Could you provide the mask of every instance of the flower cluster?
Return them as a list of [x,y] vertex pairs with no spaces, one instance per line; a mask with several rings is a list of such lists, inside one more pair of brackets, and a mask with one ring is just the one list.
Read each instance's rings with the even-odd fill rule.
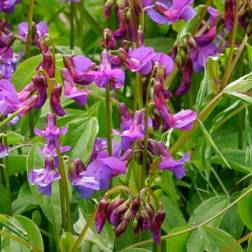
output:
[[38,186],[38,191],[39,191],[48,196],[51,195],[52,187],[52,183],[60,179],[60,176],[58,170],[59,165],[58,154],[66,152],[72,149],[68,146],[61,146],[59,138],[67,132],[67,128],[63,128],[61,129],[57,128],[56,123],[56,118],[55,114],[48,113],[47,117],[46,128],[43,130],[35,129],[35,135],[44,137],[46,143],[41,152],[45,157],[45,164],[44,168],[40,169],[31,169],[28,175],[29,184]]
[[161,204],[159,204],[154,207],[152,203],[145,200],[145,194],[147,193],[144,188],[137,197],[131,197],[128,199],[121,197],[117,197],[111,200],[110,200],[105,196],[99,203],[97,207],[96,214],[96,229],[99,234],[101,232],[107,220],[113,227],[117,237],[123,234],[126,230],[130,222],[133,221],[133,229],[135,233],[141,233],[139,232],[150,230],[152,234],[153,239],[157,244],[160,243],[160,232],[161,226],[165,218],[165,213],[163,209]]

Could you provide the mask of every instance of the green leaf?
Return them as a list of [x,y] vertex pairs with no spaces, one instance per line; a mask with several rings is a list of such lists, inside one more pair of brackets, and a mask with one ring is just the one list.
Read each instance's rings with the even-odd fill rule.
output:
[[204,235],[201,229],[202,228],[199,228],[191,233],[190,237],[188,238],[186,246],[187,250],[185,251],[190,252],[204,252],[205,250],[205,242]]
[[[186,233],[166,239],[166,246],[167,252],[173,251],[174,252],[186,252],[186,244],[190,234],[190,232],[188,232]],[[171,230],[169,234],[175,233],[183,230],[189,227],[187,226],[183,226],[185,227],[174,228],[176,229]]]
[[225,158],[222,153],[217,146],[211,136],[208,132],[203,123],[199,120],[198,121],[199,123],[202,131],[204,134],[207,140],[213,148],[215,151],[220,157],[223,161],[227,167],[231,169],[231,167]]
[[9,199],[8,194],[5,187],[1,184],[0,185],[0,199],[1,197],[0,204],[0,213],[4,214],[8,214],[9,212],[8,203],[9,205]]
[[20,214],[25,211],[28,207],[34,207],[34,205],[36,202],[36,200],[33,195],[29,187],[28,183],[24,183],[26,184],[23,184],[19,191],[18,197],[12,203],[12,208],[14,213],[16,214]]
[[[252,199],[252,193],[250,193],[238,203],[238,208],[239,214],[241,218],[241,219],[246,226],[252,231],[252,217],[251,213]],[[243,190],[246,191],[247,189]]]
[[44,251],[44,246],[42,236],[37,226],[33,221],[26,217],[24,216],[18,215],[14,217],[14,218],[23,229],[24,230],[28,233],[27,234],[29,241],[42,251]]
[[[188,223],[191,224],[198,224],[203,222],[214,216],[220,211],[224,209],[227,205],[228,201],[226,197],[224,196],[216,196],[206,200],[197,207],[194,211],[190,218]],[[211,222],[210,225],[217,226],[218,226],[223,216],[220,216]]]
[[26,171],[26,156],[24,155],[10,155],[8,158],[9,171],[9,175],[14,175],[18,173],[22,173]]
[[211,252],[223,252],[227,251],[238,252],[243,252],[242,248],[241,247],[231,235],[227,233],[222,230],[215,227],[208,226],[204,226],[202,229],[204,230],[206,242],[206,248],[205,246],[206,251]]
[[10,219],[7,217],[3,215],[0,215],[0,225],[4,226],[7,229],[18,236],[25,240],[28,240],[27,232],[22,229],[17,225],[14,223],[12,219]]
[[[114,241],[113,237],[107,235],[105,236],[97,235],[96,231],[93,232],[92,229],[89,229],[86,234],[81,245],[82,246],[86,245],[84,243],[88,241],[89,242],[96,245],[101,251],[108,252],[112,252],[113,250],[114,245]],[[79,217],[78,221],[74,224],[74,228],[75,232],[80,233],[85,225],[86,224],[86,220],[82,213],[82,212],[79,208]],[[82,251],[88,251],[83,249]]]
[[172,229],[177,227],[184,226],[186,223],[185,219],[182,213],[179,208],[175,205],[173,203],[170,198],[165,195],[162,193],[161,192],[159,196],[159,193],[157,192],[158,197],[160,201],[162,203],[167,216],[164,221],[163,226],[162,224],[162,229],[168,232]]
[[16,88],[19,92],[24,86],[30,82],[32,78],[35,74],[36,68],[39,64],[40,63],[42,58],[41,55],[39,55],[31,57],[24,61],[19,65],[18,66],[16,70],[12,76],[12,83],[14,83],[16,87]]
[[250,104],[252,104],[252,99],[251,97],[237,92],[231,91],[225,91],[225,94],[227,94],[235,97]]
[[94,118],[85,118],[74,121],[69,123],[68,126],[68,133],[64,136],[63,141],[63,145],[68,145],[72,147],[71,151],[70,152],[72,157],[76,158],[80,158],[81,160],[85,162],[88,160],[93,148],[93,144],[95,139],[98,132],[98,124],[97,119],[93,117]]
[[[222,152],[223,155],[228,162],[232,168],[240,172],[245,173],[251,173],[252,171],[251,167],[246,164],[246,152],[245,150],[233,149],[223,149]],[[215,164],[225,164],[223,160],[224,159],[221,159],[219,155],[216,155],[211,158],[211,162],[212,162]]]

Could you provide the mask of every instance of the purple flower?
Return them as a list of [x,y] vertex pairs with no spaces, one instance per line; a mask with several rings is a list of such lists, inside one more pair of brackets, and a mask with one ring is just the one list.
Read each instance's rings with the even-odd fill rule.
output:
[[21,103],[18,98],[18,96],[16,90],[14,86],[9,80],[3,79],[1,80],[0,81],[0,114],[6,116],[13,113],[14,112],[21,107],[22,104]]
[[42,136],[46,139],[46,144],[42,151],[43,154],[48,157],[49,156],[57,156],[57,149],[59,148],[62,153],[70,150],[70,146],[66,146],[62,147],[60,144],[59,138],[61,135],[65,135],[67,132],[67,128],[63,128],[61,129],[57,128],[56,123],[56,117],[53,113],[48,113],[47,116],[46,127],[44,130],[40,130],[36,128],[35,129],[34,131],[37,136]]
[[177,179],[181,179],[182,178],[185,176],[185,172],[184,163],[188,162],[190,160],[190,156],[189,153],[187,153],[181,158],[183,159],[177,160],[173,159],[172,156],[168,155],[164,156],[161,156],[160,169],[165,169],[171,171],[175,175]]
[[73,165],[72,169],[69,174],[69,178],[72,185],[78,192],[79,193],[81,198],[89,198],[92,194],[100,189],[100,184],[98,180],[97,181],[95,177],[92,177],[84,176],[83,173],[86,169],[85,165],[83,163],[80,159],[75,159]]
[[21,58],[21,54],[17,54],[13,52],[14,51],[10,48],[6,48],[0,52],[0,75],[1,77],[6,79],[10,79],[12,75],[15,71],[16,69],[16,65],[20,58]]
[[149,149],[152,154],[160,157],[160,169],[163,169],[171,171],[176,177],[178,179],[180,179],[185,176],[185,172],[184,163],[188,162],[190,160],[190,156],[189,153],[187,153],[181,158],[183,159],[177,160],[173,159],[173,158],[169,152],[169,151],[163,143],[150,139],[149,142],[148,147]]
[[152,59],[153,63],[156,64],[157,64],[162,67],[165,71],[165,76],[169,75],[172,72],[174,65],[173,61],[171,57],[163,53],[156,53],[156,54]]
[[0,3],[0,12],[1,12],[5,11],[3,12],[11,13],[14,9],[16,4],[20,2],[20,0],[1,0]]
[[[46,23],[42,21],[35,25],[35,30],[36,34],[35,41],[44,37],[48,35],[48,27]],[[27,22],[23,22],[18,25],[18,34],[20,38],[24,41],[26,41],[28,36],[28,24]]]
[[61,74],[64,84],[64,93],[65,97],[73,99],[78,105],[84,106],[87,102],[87,96],[89,92],[88,90],[82,89],[84,90],[79,90],[74,83],[72,76],[71,76],[69,71],[65,68],[61,70]]
[[150,18],[155,22],[159,24],[170,24],[175,22],[179,20],[188,20],[192,19],[195,14],[195,10],[191,7],[193,0],[162,0],[158,1],[154,0],[143,0],[143,5],[145,10]]
[[143,46],[133,50],[128,53],[122,50],[120,51],[122,55],[123,61],[126,67],[132,71],[133,72],[138,72],[143,75],[147,75],[151,72],[152,68],[152,64],[151,60],[156,56],[156,54],[153,48]]
[[126,173],[126,165],[131,155],[131,150],[123,152],[119,144],[113,143],[113,152],[111,157],[107,150],[107,143],[105,139],[101,139],[97,138],[94,144],[93,151],[90,161],[86,169],[83,163],[79,160],[82,164],[75,164],[74,168],[70,174],[70,179],[72,184],[80,194],[81,198],[89,198],[91,195],[100,190],[107,189],[113,176]]
[[79,84],[85,85],[89,84],[94,81],[95,77],[95,71],[93,71],[95,67],[95,64],[88,58],[84,56],[80,55],[78,56],[72,57],[70,56],[66,56],[63,58],[65,67],[68,69],[73,78],[74,82],[78,83]]
[[0,159],[5,157],[8,156],[8,148],[4,145],[1,143],[0,144]]
[[109,56],[107,52],[103,50],[101,58],[101,63],[98,71],[96,72],[95,77],[95,82],[97,85],[98,86],[104,88],[108,85],[110,85],[110,88],[117,89],[123,86],[125,79],[125,74],[123,70],[119,68],[112,68]]
[[47,196],[50,196],[52,192],[52,183],[60,179],[60,175],[56,169],[55,170],[54,160],[47,158],[45,161],[45,167],[42,169],[33,169],[29,171],[28,176],[28,180],[31,185],[35,185],[38,187],[38,191],[42,193]]
[[[121,136],[122,140],[121,145],[122,150],[126,150],[130,149],[133,143],[137,141],[142,141],[144,138],[144,134],[145,130],[144,125],[144,116],[143,112],[137,111],[135,113],[132,119],[128,113],[126,106],[125,106],[121,104],[120,106],[121,114],[121,127],[120,131],[114,130],[113,131],[114,134]],[[152,127],[152,122],[150,118],[147,126]]]
[[173,128],[184,130],[188,130],[191,129],[193,123],[197,118],[197,114],[194,112],[188,109],[187,110],[183,110],[175,114],[171,114],[168,109],[164,96],[161,94],[155,95],[154,102],[156,108],[160,114],[163,120],[164,124],[164,131],[168,129]]

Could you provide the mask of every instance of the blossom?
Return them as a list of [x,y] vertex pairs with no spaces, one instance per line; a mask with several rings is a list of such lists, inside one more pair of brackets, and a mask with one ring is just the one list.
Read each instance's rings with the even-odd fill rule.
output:
[[46,129],[42,130],[35,128],[34,132],[37,136],[41,136],[45,138],[46,142],[46,144],[43,149],[42,152],[46,157],[52,156],[56,157],[57,155],[57,149],[59,149],[62,153],[70,150],[70,146],[61,146],[60,143],[59,137],[66,134],[67,132],[67,128],[63,128],[61,129],[57,128],[56,123],[56,118],[55,114],[49,113],[47,115],[46,125]]
[[73,186],[79,193],[82,198],[88,198],[96,192],[100,190],[104,190],[108,188],[112,177],[122,174],[126,173],[126,165],[131,155],[131,149],[123,152],[119,144],[113,143],[113,151],[112,156],[109,155],[106,140],[104,139],[97,138],[94,145],[89,164],[85,167],[81,160],[75,161],[74,166],[69,176],[71,182]]
[[72,57],[70,56],[64,56],[64,59],[63,57],[65,67],[69,70],[70,73],[73,78],[74,82],[78,83],[79,84],[85,85],[89,84],[94,81],[95,77],[95,71],[93,71],[95,67],[95,64],[88,58],[84,56],[80,55]]
[[21,103],[18,98],[18,96],[16,90],[14,86],[9,80],[3,79],[1,80],[0,81],[0,114],[6,116],[13,113],[14,112],[20,108],[22,104]]
[[99,69],[95,74],[95,82],[97,85],[97,86],[105,88],[108,84],[110,87],[111,88],[119,88],[123,86],[125,79],[125,75],[124,71],[120,68],[113,68],[110,61],[107,51],[103,51],[101,57],[101,63]]
[[59,173],[58,172],[55,168],[54,160],[49,159],[51,158],[46,158],[45,163],[45,167],[41,169],[33,169],[29,171],[28,176],[28,180],[31,185],[35,185],[38,187],[38,191],[42,193],[47,196],[50,196],[52,192],[52,184],[53,182],[58,180],[61,178]]
[[56,84],[53,89],[51,95],[50,100],[50,104],[53,111],[59,116],[64,116],[65,114],[65,112],[62,106],[61,105],[60,101],[61,97],[62,87],[61,85]]
[[158,142],[152,139],[150,139],[148,145],[149,150],[152,154],[157,156],[160,157],[160,166],[159,164],[160,169],[164,170],[168,170],[172,172],[178,180],[185,176],[185,171],[184,164],[190,160],[190,156],[187,152],[180,160],[176,160],[173,158],[164,144],[160,142]]
[[6,79],[10,79],[12,75],[15,71],[16,69],[16,65],[20,58],[21,58],[21,54],[14,53],[12,49],[10,48],[4,48],[4,50],[1,50],[0,53],[0,75],[1,77]]
[[14,9],[16,4],[20,2],[20,0],[1,0],[0,3],[0,12],[1,12],[5,11],[3,12],[11,13]]
[[146,12],[151,19],[155,22],[159,24],[170,24],[175,22],[179,20],[188,20],[192,19],[195,14],[195,10],[191,7],[193,0],[162,0],[158,1],[152,0],[143,0],[143,5]]
[[5,157],[8,156],[8,149],[4,144],[0,143],[0,159]]
[[76,103],[82,106],[86,104],[87,102],[87,96],[89,92],[88,90],[82,89],[84,90],[79,90],[74,83],[72,76],[71,76],[69,71],[65,68],[61,70],[61,74],[64,84],[64,95],[65,97],[73,99]]
[[[35,36],[34,40],[36,41],[48,35],[48,27],[46,23],[42,21],[35,25]],[[20,38],[24,41],[26,41],[28,37],[28,22],[20,22],[18,26],[18,34]]]
[[150,47],[146,47],[142,46],[127,53],[126,52],[122,50],[120,51],[122,55],[123,61],[123,62],[127,68],[131,70],[133,72],[138,72],[143,75],[147,75],[151,72],[152,68],[152,64],[151,60],[152,60],[154,56],[156,56],[154,49]]

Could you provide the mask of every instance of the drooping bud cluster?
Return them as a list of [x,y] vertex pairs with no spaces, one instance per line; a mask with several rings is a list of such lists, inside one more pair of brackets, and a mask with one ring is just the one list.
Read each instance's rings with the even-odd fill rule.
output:
[[165,217],[165,213],[160,204],[157,209],[154,208],[151,202],[147,202],[141,195],[142,193],[137,197],[126,199],[120,196],[110,200],[105,196],[99,203],[96,209],[96,229],[99,234],[102,230],[107,220],[114,228],[114,232],[117,237],[121,235],[125,232],[131,220],[133,224],[133,229],[135,233],[139,233],[147,230],[151,231],[153,238],[156,243],[160,243],[160,234],[161,226],[163,222]]

